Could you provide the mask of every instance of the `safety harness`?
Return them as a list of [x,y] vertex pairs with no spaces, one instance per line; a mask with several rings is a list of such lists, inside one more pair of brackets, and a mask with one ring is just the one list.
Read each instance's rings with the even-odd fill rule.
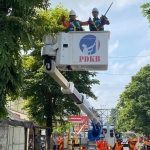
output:
[[[71,22],[70,23],[73,27],[75,32],[76,30],[77,32],[77,28],[73,22]],[[81,28],[81,27],[78,21],[75,22],[78,24],[79,28]]]
[[94,21],[92,21],[92,25],[93,24],[95,29],[98,31],[97,27]]

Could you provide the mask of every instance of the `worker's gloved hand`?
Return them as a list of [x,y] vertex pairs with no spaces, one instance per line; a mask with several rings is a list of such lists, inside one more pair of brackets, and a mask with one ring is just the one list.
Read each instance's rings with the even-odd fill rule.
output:
[[63,17],[61,19],[63,23],[65,20],[65,16],[61,16]]
[[108,18],[106,16],[102,15],[100,19],[101,21],[102,26],[103,25],[107,24],[108,26],[110,24]]
[[109,25],[110,23],[108,19],[106,19],[105,22],[106,25]]
[[92,20],[90,16],[88,22],[89,24]]

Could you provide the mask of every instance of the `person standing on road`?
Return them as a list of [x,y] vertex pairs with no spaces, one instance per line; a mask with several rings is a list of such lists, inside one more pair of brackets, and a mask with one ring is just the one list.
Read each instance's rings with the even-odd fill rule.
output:
[[41,136],[40,132],[38,132],[36,137],[35,138],[35,150],[41,150]]
[[143,137],[139,137],[138,140],[138,141],[135,146],[135,149],[133,150],[147,150],[147,147],[143,140]]
[[53,150],[56,150],[57,140],[56,141],[56,136],[54,134],[53,139]]
[[129,138],[128,140],[129,146],[129,150],[134,150],[135,146],[135,145],[132,139]]
[[122,140],[121,138],[118,138],[117,141],[114,146],[113,150],[123,150],[123,145],[121,144]]
[[58,150],[59,150],[60,146],[60,144],[61,140],[60,135],[57,139]]
[[150,150],[150,142],[148,137],[145,137],[145,143],[147,147],[147,150]]
[[96,144],[97,150],[107,150],[107,144],[104,140],[104,136],[102,134],[99,141],[96,141]]
[[135,138],[133,139],[134,149],[136,144],[137,143],[137,139]]

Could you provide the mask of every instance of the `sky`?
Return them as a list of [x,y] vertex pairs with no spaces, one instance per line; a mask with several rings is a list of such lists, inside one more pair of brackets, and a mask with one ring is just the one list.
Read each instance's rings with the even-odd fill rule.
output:
[[[102,109],[111,108],[115,107],[118,101],[120,95],[124,90],[125,86],[131,81],[131,77],[136,74],[139,69],[144,66],[148,64],[150,59],[150,30],[148,22],[146,18],[142,16],[142,11],[140,7],[143,3],[150,2],[147,0],[113,0],[113,4],[110,10],[107,15],[111,25],[105,26],[105,30],[109,30],[111,32],[109,44],[109,62],[107,71],[99,71],[95,79],[100,80],[100,85],[93,85],[92,90],[97,95],[99,100],[95,101],[91,99],[88,99],[92,106],[98,109]],[[78,20],[87,21],[89,17],[92,17],[91,10],[95,7],[99,8],[100,15],[105,13],[110,4],[111,4],[112,0],[73,0],[75,1],[67,0],[51,0],[51,7],[53,8],[61,3],[62,5],[70,11],[72,9],[75,11],[78,17]],[[88,31],[88,26],[84,28]]]

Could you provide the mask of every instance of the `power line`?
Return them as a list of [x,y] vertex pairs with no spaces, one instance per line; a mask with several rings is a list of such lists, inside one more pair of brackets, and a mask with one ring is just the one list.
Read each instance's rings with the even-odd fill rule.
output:
[[122,58],[135,58],[146,57],[150,57],[150,55],[144,55],[142,56],[120,56],[108,57],[109,58],[119,58],[117,59]]
[[98,73],[98,74],[111,75],[119,75],[120,77],[120,75],[124,76],[127,75],[131,76],[132,75],[136,75],[134,74],[125,74],[113,73]]

